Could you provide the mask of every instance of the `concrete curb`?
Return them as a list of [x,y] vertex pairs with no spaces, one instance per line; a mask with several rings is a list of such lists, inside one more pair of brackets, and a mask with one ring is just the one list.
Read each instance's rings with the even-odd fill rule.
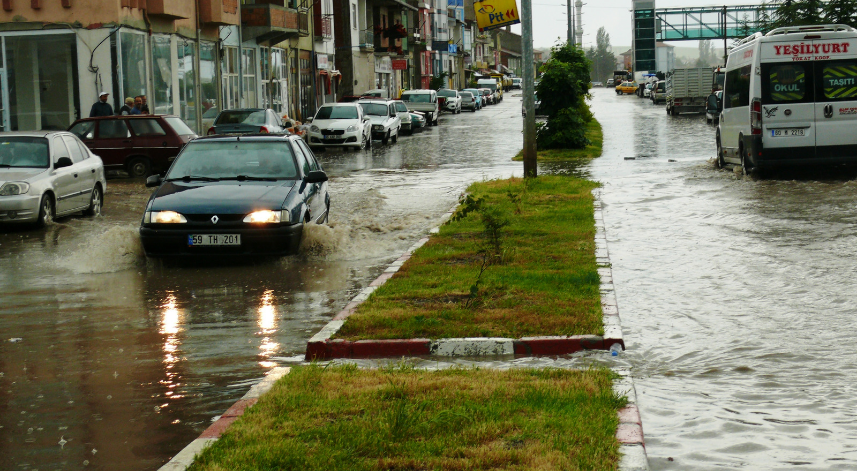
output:
[[195,456],[208,446],[217,440],[228,427],[233,422],[243,414],[245,410],[253,406],[263,394],[270,390],[274,383],[283,376],[289,373],[290,367],[275,367],[260,382],[255,385],[238,401],[229,408],[224,414],[219,417],[196,439],[183,449],[167,463],[158,470],[161,471],[184,471],[194,462]]
[[[594,208],[596,231],[596,260],[601,281],[600,291],[603,316],[604,336],[588,335],[528,337],[518,339],[500,338],[404,339],[350,341],[330,338],[343,326],[346,319],[355,312],[356,308],[398,271],[414,252],[428,241],[428,237],[420,239],[354,298],[323,328],[308,341],[305,357],[306,361],[338,359],[394,358],[404,356],[461,356],[506,355],[548,356],[569,354],[585,350],[606,350],[616,343],[625,348],[614,288],[600,201],[600,193],[597,189],[592,192],[595,197]],[[454,210],[450,210],[442,219],[441,225],[451,216]],[[430,232],[439,232],[439,226]]]

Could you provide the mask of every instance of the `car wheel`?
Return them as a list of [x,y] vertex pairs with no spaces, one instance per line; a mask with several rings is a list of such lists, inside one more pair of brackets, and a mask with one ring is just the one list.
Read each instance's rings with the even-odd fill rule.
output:
[[398,129],[396,134],[392,136],[392,141],[393,143],[397,143],[398,137],[400,131]]
[[102,208],[103,202],[103,197],[100,185],[96,184],[97,185],[93,188],[90,200],[90,205],[88,209],[84,211],[84,216],[100,216]]
[[390,137],[390,131],[388,131],[386,135],[382,138],[382,144],[386,145],[389,143]]
[[330,208],[330,204],[328,203],[326,207],[326,209],[325,218],[323,222],[324,224],[328,224],[329,222]]
[[721,169],[725,168],[725,161],[721,142],[719,134],[716,137],[717,166],[717,167]]
[[745,151],[743,145],[739,145],[739,150],[741,158],[742,171],[742,175],[753,178],[757,173],[756,169],[751,166],[748,159]]
[[40,202],[40,206],[37,224],[38,227],[44,227],[51,224],[53,222],[55,213],[54,214],[53,201],[50,195],[44,194]]
[[135,178],[143,178],[148,177],[151,173],[151,165],[148,159],[141,157],[135,157],[130,159],[126,165],[126,170],[130,177]]

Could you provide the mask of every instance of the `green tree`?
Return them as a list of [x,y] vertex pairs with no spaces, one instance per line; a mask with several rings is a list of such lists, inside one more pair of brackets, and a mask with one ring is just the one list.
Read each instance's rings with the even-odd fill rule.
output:
[[596,37],[596,44],[593,57],[589,59],[592,63],[592,70],[594,71],[595,81],[605,81],[612,76],[612,73],[615,68],[615,57],[612,51],[612,47],[610,43],[610,35],[606,31],[604,27],[600,27],[597,32]]
[[698,46],[699,50],[699,57],[696,62],[696,67],[705,67],[713,65],[718,62],[717,54],[714,50],[714,47],[711,41],[704,40],[706,41],[700,41]]
[[776,9],[772,26],[775,27],[780,27],[802,25],[804,24],[801,19],[800,0],[780,0],[774,2],[778,5]]
[[537,90],[538,96],[542,97],[539,111],[547,116],[547,121],[539,126],[537,132],[538,147],[543,149],[558,148],[584,148],[588,143],[585,134],[586,125],[593,117],[585,101],[589,96],[590,75],[591,65],[584,51],[572,44],[567,43],[551,50],[551,59],[545,63]]
[[824,23],[829,24],[842,24],[857,27],[857,0],[829,0],[823,7]]

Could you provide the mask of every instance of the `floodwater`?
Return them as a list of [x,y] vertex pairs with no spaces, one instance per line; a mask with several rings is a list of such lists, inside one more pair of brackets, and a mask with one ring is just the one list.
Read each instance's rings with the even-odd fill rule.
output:
[[455,204],[469,182],[522,175],[522,164],[509,160],[522,146],[520,98],[508,97],[503,103],[475,112],[441,116],[439,127],[427,128],[386,147],[377,141],[372,152],[332,151],[317,154],[329,175],[332,206],[329,226],[312,227],[305,235],[303,254],[293,257],[241,265],[222,265],[216,260],[178,265],[145,259],[136,232],[150,191],[139,181],[117,178],[108,181],[103,218],[65,218],[45,229],[3,229],[0,240],[0,470],[154,470],[168,461],[273,367],[302,361],[307,341],[409,246],[428,233]]
[[595,89],[593,113],[604,126],[605,153],[591,165],[592,177],[603,183],[602,199],[609,251],[627,351],[622,361],[635,379],[650,465],[653,470],[753,469],[857,470],[857,355],[853,346],[857,319],[857,183],[851,170],[781,172],[762,180],[749,180],[713,166],[715,126],[706,124],[704,115],[667,116],[664,107],[633,96],[616,96],[612,89]]

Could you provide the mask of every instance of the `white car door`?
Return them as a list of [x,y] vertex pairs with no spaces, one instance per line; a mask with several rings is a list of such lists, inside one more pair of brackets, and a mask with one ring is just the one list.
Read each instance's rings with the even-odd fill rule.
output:
[[[816,157],[820,159],[831,158],[840,158],[846,156],[857,157],[857,139],[854,135],[854,131],[857,127],[857,39],[836,39],[831,45],[831,41],[816,40],[813,45],[820,44],[819,50],[841,51],[838,55],[832,52],[829,56],[831,60],[815,62],[815,80],[821,82],[816,86],[817,94],[815,101],[816,147]],[[840,46],[834,50],[834,44]],[[847,48],[844,43],[850,43]]]
[[[55,135],[51,141],[51,148],[54,167],[54,190],[56,199],[55,210],[57,214],[61,214],[69,212],[78,207],[79,203],[77,199],[80,195],[79,174],[79,169],[75,167],[69,151],[62,137]],[[60,168],[55,168],[61,158],[72,160],[72,165]]]
[[85,207],[89,206],[91,193],[96,181],[96,171],[93,165],[93,161],[88,160],[89,154],[84,154],[75,138],[70,135],[63,135],[63,138],[70,152],[72,160],[75,164],[71,167],[77,170],[73,175],[76,175],[76,184],[79,194],[73,198],[76,207]]

